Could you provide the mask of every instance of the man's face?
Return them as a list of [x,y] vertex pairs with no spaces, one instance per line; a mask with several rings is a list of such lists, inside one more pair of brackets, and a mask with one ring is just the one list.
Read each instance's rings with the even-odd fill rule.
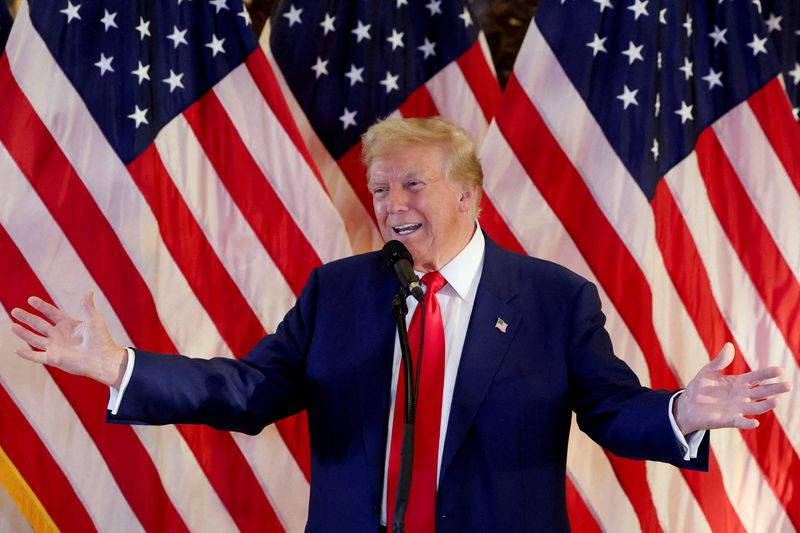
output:
[[414,258],[415,270],[426,272],[438,270],[446,264],[467,245],[475,229],[475,224],[470,214],[470,208],[476,193],[475,188],[448,180],[445,174],[445,157],[440,147],[421,145],[415,146],[399,147],[387,154],[373,159],[369,169],[369,188],[373,198],[373,205],[382,237],[386,241],[394,239],[401,241],[409,250]]

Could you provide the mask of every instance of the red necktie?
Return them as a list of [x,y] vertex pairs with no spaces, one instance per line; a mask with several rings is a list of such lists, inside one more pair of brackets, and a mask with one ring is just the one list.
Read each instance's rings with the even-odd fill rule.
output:
[[[435,532],[435,506],[440,428],[445,360],[445,341],[441,310],[436,294],[447,282],[438,271],[423,275],[422,281],[426,287],[424,302],[426,309],[426,326],[415,423],[414,457],[409,500],[405,517],[405,531],[418,533]],[[400,467],[400,455],[404,425],[405,388],[403,384],[404,371],[402,367],[398,379],[387,480],[387,529],[391,533]],[[414,368],[412,372],[416,376],[416,356],[419,344],[421,307],[417,305],[409,327],[409,340]]]

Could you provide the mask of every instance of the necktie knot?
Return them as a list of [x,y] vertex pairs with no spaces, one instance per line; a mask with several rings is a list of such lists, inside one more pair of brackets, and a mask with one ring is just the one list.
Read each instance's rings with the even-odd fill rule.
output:
[[447,284],[447,282],[440,272],[436,271],[427,273],[422,277],[422,281],[425,285],[428,293],[432,295],[437,293],[441,288]]

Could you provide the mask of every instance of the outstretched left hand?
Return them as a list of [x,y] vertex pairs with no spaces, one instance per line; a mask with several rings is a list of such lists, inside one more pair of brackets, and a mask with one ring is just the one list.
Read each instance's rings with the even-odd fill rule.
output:
[[676,397],[673,403],[673,415],[680,431],[685,435],[698,430],[730,427],[742,429],[752,429],[758,427],[759,421],[749,417],[762,414],[775,408],[779,396],[791,390],[791,384],[787,382],[767,382],[783,375],[783,369],[779,367],[771,367],[737,375],[723,375],[722,371],[733,361],[735,353],[733,345],[728,342],[723,347],[718,356],[702,368],[689,383],[684,393]]

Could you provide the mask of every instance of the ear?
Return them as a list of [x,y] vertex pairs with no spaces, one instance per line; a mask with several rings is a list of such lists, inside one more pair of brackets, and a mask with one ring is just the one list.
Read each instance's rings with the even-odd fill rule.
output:
[[459,199],[459,213],[468,213],[470,210],[474,201],[475,196],[475,192],[474,187],[465,187],[461,192]]

